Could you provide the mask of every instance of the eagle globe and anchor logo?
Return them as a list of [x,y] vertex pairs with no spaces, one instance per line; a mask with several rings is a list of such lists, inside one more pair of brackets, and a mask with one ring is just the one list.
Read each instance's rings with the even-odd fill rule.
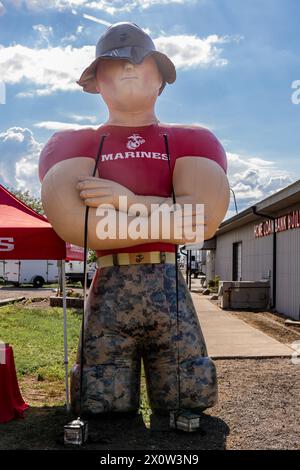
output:
[[144,143],[145,143],[145,139],[144,139],[138,134],[134,133],[134,134],[128,137],[128,141],[126,145],[127,148],[131,150],[133,150],[137,148]]
[[142,254],[137,254],[136,257],[136,263],[139,264],[141,263],[144,258],[144,255]]

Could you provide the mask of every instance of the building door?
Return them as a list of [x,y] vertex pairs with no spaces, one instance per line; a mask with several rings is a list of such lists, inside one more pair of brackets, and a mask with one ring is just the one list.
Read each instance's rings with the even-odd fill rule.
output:
[[233,257],[232,280],[235,281],[241,281],[242,279],[242,242],[235,242],[237,243],[233,243]]

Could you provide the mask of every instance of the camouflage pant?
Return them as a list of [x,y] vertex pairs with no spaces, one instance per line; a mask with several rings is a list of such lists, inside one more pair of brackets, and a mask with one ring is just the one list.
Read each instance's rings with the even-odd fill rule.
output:
[[[179,271],[179,331],[177,327],[175,266],[171,264],[143,264],[137,265],[107,267],[96,271],[90,290],[87,305],[84,332],[84,350],[83,393],[82,397],[83,411],[95,414],[113,411],[122,412],[135,411],[139,409],[141,357],[144,364],[149,401],[152,411],[163,412],[180,408],[202,410],[214,405],[217,399],[217,381],[214,363],[207,356],[206,346],[191,297],[181,273]],[[79,412],[80,357],[78,352],[78,363],[72,368],[71,379],[71,389],[73,411]],[[178,375],[178,347],[179,349],[179,371]],[[179,404],[179,382],[181,399]]]

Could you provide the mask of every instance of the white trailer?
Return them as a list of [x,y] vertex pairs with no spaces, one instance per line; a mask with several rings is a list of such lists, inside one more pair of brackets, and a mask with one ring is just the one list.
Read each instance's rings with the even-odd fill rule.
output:
[[[6,282],[10,282],[17,286],[21,284],[29,283],[34,285],[34,287],[41,287],[46,283],[58,283],[59,273],[58,262],[55,260],[6,260],[2,262],[3,277]],[[75,282],[79,281],[83,283],[84,264],[83,261],[67,261],[65,265],[66,278]],[[88,266],[88,286],[91,281],[96,268],[95,262]],[[0,278],[1,276],[1,265],[0,267]]]
[[1,260],[0,263],[0,279],[2,278],[3,280],[4,272],[4,261]]
[[41,287],[46,283],[58,283],[58,268],[56,260],[6,260],[4,263],[4,273],[3,277],[6,282],[10,282],[16,285],[27,283],[33,284],[36,288]]
[[[65,267],[66,279],[75,282],[81,282],[81,283],[83,287],[84,281],[84,262],[82,261],[72,261],[72,260],[66,262]],[[96,263],[90,263],[87,267],[87,285],[89,286],[92,280],[94,274],[96,270]]]

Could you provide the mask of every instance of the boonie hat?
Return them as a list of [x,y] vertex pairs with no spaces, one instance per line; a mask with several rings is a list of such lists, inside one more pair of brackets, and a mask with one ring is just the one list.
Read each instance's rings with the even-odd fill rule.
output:
[[140,64],[146,57],[151,55],[155,60],[162,76],[164,81],[159,91],[159,95],[163,90],[166,83],[173,83],[176,79],[176,70],[172,61],[164,54],[156,50],[156,48],[150,36],[134,23],[124,22],[112,24],[100,38],[96,46],[96,59],[85,69],[77,83],[83,87],[83,91],[90,93],[98,93],[96,86],[96,71],[101,59],[121,59],[128,60],[135,64]]

